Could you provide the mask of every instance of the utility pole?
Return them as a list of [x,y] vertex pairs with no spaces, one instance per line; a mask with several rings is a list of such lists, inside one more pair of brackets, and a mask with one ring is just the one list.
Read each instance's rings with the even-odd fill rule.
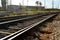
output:
[[52,0],[52,9],[54,9],[54,0]]
[[58,10],[59,8],[59,1],[58,3]]
[[24,0],[22,0],[22,13],[26,13],[25,12]]
[[27,11],[27,16],[28,14],[28,0],[27,1],[27,9],[26,7]]
[[27,7],[28,5],[28,0],[27,1]]
[[24,5],[24,0],[22,0],[22,5]]
[[12,12],[11,7],[12,0],[10,0],[10,12],[11,10]]
[[44,0],[44,8],[46,5],[46,0]]
[[12,2],[12,1],[13,0],[10,0],[10,6]]

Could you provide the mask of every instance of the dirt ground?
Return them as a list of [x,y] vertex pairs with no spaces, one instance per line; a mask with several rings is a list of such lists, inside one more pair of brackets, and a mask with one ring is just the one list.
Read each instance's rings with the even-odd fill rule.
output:
[[44,34],[41,34],[40,39],[43,40],[60,40],[60,13],[57,17],[56,15],[56,19],[55,17],[53,21],[46,24],[45,23],[46,26],[40,30],[44,32]]

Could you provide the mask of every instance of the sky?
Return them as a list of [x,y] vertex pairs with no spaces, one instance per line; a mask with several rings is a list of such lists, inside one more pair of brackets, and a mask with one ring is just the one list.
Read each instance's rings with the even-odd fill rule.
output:
[[[19,4],[23,5],[24,4],[24,5],[35,6],[37,4],[34,2],[38,1],[42,3],[42,6],[44,6],[44,0],[11,0],[11,4],[14,5],[21,5]],[[52,8],[52,0],[45,0],[45,7],[48,8]],[[58,5],[60,9],[60,5],[57,4],[60,4],[60,0],[54,0],[54,8],[58,8]],[[8,0],[8,4],[10,4],[10,0]],[[1,5],[1,0],[0,1],[0,7]],[[27,3],[27,1],[28,1],[28,2]],[[24,2],[25,3],[23,3],[23,2]]]

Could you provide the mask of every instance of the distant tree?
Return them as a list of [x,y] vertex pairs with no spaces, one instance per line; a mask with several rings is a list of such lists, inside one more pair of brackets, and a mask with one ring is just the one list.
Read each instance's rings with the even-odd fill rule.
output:
[[36,1],[37,6],[38,6],[39,2],[40,1]]
[[38,10],[39,1],[34,2],[37,4],[36,10],[37,9]]
[[40,1],[39,3],[40,7],[42,4]]
[[1,2],[3,10],[6,10],[6,6],[7,0],[1,0]]

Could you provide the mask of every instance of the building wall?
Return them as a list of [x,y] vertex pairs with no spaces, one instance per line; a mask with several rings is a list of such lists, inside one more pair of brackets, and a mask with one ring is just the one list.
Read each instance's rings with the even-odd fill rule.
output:
[[8,6],[10,11],[17,12],[23,12],[21,11],[25,9],[28,10],[37,10],[37,7],[40,11],[42,9],[46,9],[43,7],[37,6],[39,7],[35,6],[23,6],[25,7],[16,5],[11,5],[9,6]]

